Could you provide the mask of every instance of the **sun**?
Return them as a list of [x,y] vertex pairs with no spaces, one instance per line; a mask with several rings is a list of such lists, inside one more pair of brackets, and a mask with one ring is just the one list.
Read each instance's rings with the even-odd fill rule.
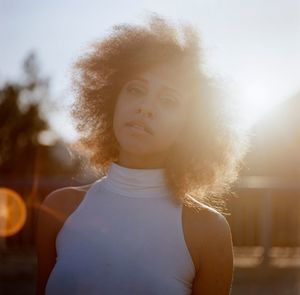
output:
[[242,120],[242,128],[250,129],[253,125],[263,118],[263,116],[272,111],[274,107],[284,100],[284,98],[275,93],[272,92],[265,88],[259,87],[260,88],[254,86],[250,89],[245,89],[239,93],[238,104],[238,109],[240,112]]
[[244,99],[240,105],[239,108],[241,112],[241,115],[243,119],[243,127],[247,128],[251,128],[258,120],[262,118],[264,114],[268,113],[271,109],[272,108],[272,104],[268,100],[258,99]]

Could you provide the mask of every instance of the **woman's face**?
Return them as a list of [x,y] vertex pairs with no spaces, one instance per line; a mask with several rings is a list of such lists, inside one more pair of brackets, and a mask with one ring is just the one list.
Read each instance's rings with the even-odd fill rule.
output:
[[180,134],[184,131],[185,123],[188,111],[188,98],[180,80],[177,70],[166,65],[161,65],[152,68],[133,77],[124,84],[118,96],[114,112],[113,127],[116,138],[120,146],[119,163],[124,165],[135,167],[161,167],[169,149],[176,141],[180,141]]

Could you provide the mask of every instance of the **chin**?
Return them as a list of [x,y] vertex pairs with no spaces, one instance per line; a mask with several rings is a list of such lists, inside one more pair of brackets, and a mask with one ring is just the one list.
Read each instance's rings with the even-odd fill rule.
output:
[[129,145],[125,146],[122,146],[122,148],[125,152],[133,155],[142,156],[147,156],[153,154],[150,149],[146,147],[142,147],[135,145]]
[[142,140],[139,138],[134,137],[130,136],[123,136],[125,135],[121,136],[120,137],[118,141],[121,148],[125,151],[129,153],[140,154],[144,154],[151,153],[151,142],[148,141],[150,140]]

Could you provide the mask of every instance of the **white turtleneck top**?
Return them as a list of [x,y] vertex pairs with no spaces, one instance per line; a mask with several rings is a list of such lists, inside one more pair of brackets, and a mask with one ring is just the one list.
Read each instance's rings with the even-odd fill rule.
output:
[[178,206],[171,198],[170,192],[167,187],[163,169],[136,169],[128,168],[112,163],[106,176],[92,184],[79,206],[66,220],[56,239],[56,248],[57,254],[56,263],[49,277],[46,287],[46,295],[64,295],[68,294],[77,295],[113,295],[117,294],[130,295],[142,294],[149,295],[182,295],[191,294],[192,284],[195,274],[195,270],[193,262],[184,239],[181,214],[183,205]]

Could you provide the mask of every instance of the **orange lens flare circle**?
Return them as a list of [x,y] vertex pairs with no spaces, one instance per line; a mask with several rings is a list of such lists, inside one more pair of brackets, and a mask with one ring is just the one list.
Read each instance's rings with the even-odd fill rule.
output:
[[0,237],[5,237],[13,235],[17,233],[24,226],[26,219],[27,215],[26,206],[23,200],[19,194],[11,189],[0,187]]

